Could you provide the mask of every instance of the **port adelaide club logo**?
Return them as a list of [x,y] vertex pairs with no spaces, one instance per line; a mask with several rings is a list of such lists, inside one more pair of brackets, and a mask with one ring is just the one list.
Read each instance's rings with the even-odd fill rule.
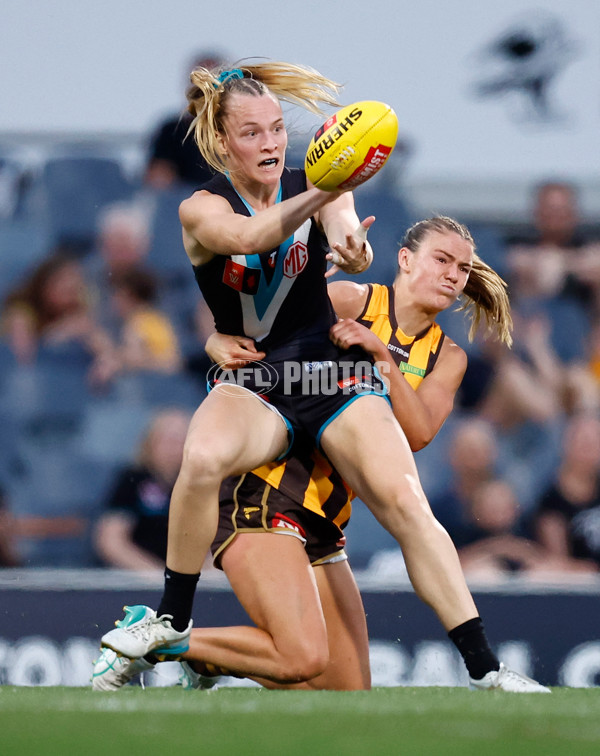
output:
[[559,101],[557,89],[561,76],[573,60],[578,57],[579,45],[568,32],[565,19],[550,13],[539,11],[525,12],[500,31],[469,59],[469,65],[476,73],[472,86],[474,98],[501,101],[510,119],[516,122],[543,125],[550,125],[564,122],[569,115]]

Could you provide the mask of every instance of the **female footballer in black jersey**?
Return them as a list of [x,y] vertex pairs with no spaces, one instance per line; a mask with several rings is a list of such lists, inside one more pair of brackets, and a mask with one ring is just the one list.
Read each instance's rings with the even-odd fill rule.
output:
[[[279,98],[316,108],[319,103],[333,103],[334,84],[311,70],[286,64],[264,63],[219,73],[195,69],[189,96],[198,148],[221,174],[180,206],[184,245],[218,330],[239,332],[257,341],[281,377],[290,363],[315,365],[333,375],[334,394],[305,395],[301,381],[271,391],[269,405],[251,387],[217,385],[198,409],[190,426],[182,466],[171,500],[165,588],[158,610],[129,611],[116,628],[103,636],[102,645],[128,658],[140,658],[151,652],[178,655],[189,647],[192,605],[199,571],[217,529],[219,488],[225,477],[246,472],[281,457],[288,450],[290,431],[297,426],[314,438],[330,461],[401,546],[413,586],[420,597],[432,607],[457,644],[476,634],[483,643],[478,613],[463,576],[454,545],[433,516],[423,492],[407,438],[373,374],[368,382],[360,374],[342,375],[340,362],[360,364],[361,349],[352,354],[353,339],[329,329],[334,323],[323,277],[330,245],[344,270],[358,272],[367,266],[372,253],[362,233],[375,219],[366,219],[360,228],[350,193],[326,193],[307,185],[303,174],[283,167],[287,140]],[[435,238],[431,255],[431,276],[425,288],[426,311],[441,310],[465,288],[472,266],[473,242],[456,234],[445,235],[443,249]],[[289,682],[317,676],[328,660],[326,626],[316,611],[305,653],[313,658],[307,673],[285,678]],[[315,586],[305,579],[289,591],[288,607],[299,617],[314,605]],[[276,661],[267,653],[259,657],[258,677],[277,679]],[[447,361],[457,386],[465,367],[465,359],[457,349]],[[477,680],[497,671],[489,659],[469,672]],[[421,274],[418,252],[406,256],[405,267]],[[360,453],[365,426],[369,428],[370,455]]]

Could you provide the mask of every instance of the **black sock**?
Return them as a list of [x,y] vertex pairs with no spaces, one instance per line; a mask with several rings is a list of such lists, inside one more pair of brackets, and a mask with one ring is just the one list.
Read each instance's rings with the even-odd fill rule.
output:
[[200,574],[185,574],[170,570],[167,566],[164,573],[165,577],[164,592],[157,611],[158,618],[164,614],[172,615],[171,623],[174,629],[180,632],[186,629],[191,618],[195,590]]
[[499,661],[490,648],[481,617],[476,617],[458,626],[447,634],[461,654],[471,678],[476,679],[482,679],[489,671],[497,671],[500,666]]

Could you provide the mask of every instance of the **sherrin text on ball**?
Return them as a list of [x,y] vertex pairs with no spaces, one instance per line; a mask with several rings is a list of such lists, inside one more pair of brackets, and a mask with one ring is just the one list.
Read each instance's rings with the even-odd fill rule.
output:
[[328,191],[339,189],[353,189],[368,180],[382,168],[395,147],[398,133],[398,119],[393,109],[387,104],[377,101],[360,101],[342,108],[325,121],[314,135],[307,150],[305,161],[305,169],[307,177],[316,187]]

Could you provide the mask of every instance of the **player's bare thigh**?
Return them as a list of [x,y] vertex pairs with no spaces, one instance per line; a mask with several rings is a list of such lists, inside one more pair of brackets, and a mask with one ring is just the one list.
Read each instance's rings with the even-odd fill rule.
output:
[[317,643],[325,640],[325,626],[315,576],[301,541],[292,535],[277,533],[240,533],[223,553],[221,564],[237,597],[254,623],[272,635],[278,645],[283,642],[296,643],[299,636]]
[[190,424],[184,454],[203,454],[223,466],[225,475],[240,474],[277,458],[287,449],[289,443],[288,429],[282,417],[270,408],[254,394],[236,386],[219,386],[212,390],[196,411]]
[[344,409],[324,430],[321,437],[322,448],[346,481],[369,506],[377,506],[397,499],[400,491],[405,499],[428,507],[421,486],[413,454],[403,431],[394,416],[390,404],[381,397],[369,395],[359,398]]

